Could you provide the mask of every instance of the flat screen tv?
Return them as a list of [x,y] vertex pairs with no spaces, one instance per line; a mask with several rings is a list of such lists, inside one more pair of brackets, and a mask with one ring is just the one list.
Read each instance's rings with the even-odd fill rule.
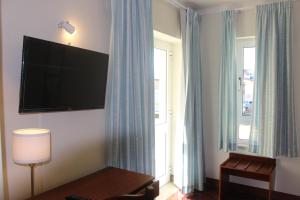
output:
[[24,35],[23,43],[22,66],[20,92],[19,113],[42,112],[93,109],[99,109],[104,108],[107,76],[108,62],[109,56],[106,54],[52,42],[25,36]]

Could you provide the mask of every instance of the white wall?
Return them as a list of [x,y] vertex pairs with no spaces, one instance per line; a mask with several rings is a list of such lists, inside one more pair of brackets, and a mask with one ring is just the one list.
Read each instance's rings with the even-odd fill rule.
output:
[[[221,14],[210,14],[203,16],[202,20],[203,24],[201,29],[203,53],[202,59],[203,63],[203,76],[204,85],[203,90],[204,104],[204,130],[205,150],[206,156],[205,160],[206,164],[206,171],[207,177],[218,179],[219,177],[219,166],[228,156],[228,154],[218,150],[218,90],[221,42]],[[276,183],[275,190],[286,193],[294,194],[300,196],[300,172],[299,168],[300,164],[300,158],[293,159],[285,158],[281,158],[277,160],[276,177]],[[295,55],[293,59],[295,66],[295,92],[296,116],[296,121],[298,128],[299,142],[300,144],[300,79],[296,77],[300,75],[300,59],[299,55],[300,49],[300,20],[298,20],[300,17],[300,2],[296,1],[294,4],[295,31],[294,29],[294,51]],[[241,13],[238,19],[238,32],[237,34],[239,37],[253,35],[255,32],[255,10],[251,10]],[[244,179],[233,178],[235,182],[243,183],[262,187],[266,186],[263,183]]]
[[180,18],[179,9],[170,4],[164,0],[153,0],[153,25],[154,30],[167,34],[171,36],[179,38],[181,37],[180,24]]
[[256,11],[255,9],[251,9],[249,10],[245,10],[240,13],[239,14],[237,18],[237,37],[241,37],[254,36],[256,35]]
[[[0,55],[0,94],[0,199],[4,199],[4,182],[5,178],[4,167],[5,163],[4,158],[4,151],[3,153],[4,148],[3,143],[4,145],[3,136],[3,107],[2,88],[1,86],[2,82],[2,55]],[[0,17],[0,52],[2,51],[2,47],[1,32],[2,34],[1,27],[1,15]],[[0,11],[1,9],[1,5],[0,6]],[[0,2],[1,3],[1,0]]]
[[[3,37],[3,83],[5,130],[5,134],[9,196],[11,200],[19,199],[23,199],[30,196],[30,172],[28,167],[18,166],[13,163],[11,147],[12,139],[12,131],[19,128],[36,127],[50,128],[52,135],[52,159],[50,163],[36,168],[36,191],[40,192],[90,173],[95,171],[103,167],[104,122],[105,118],[103,109],[84,111],[62,112],[35,114],[18,114],[22,45],[23,35],[26,35],[48,40],[63,43],[72,42],[72,45],[93,50],[100,52],[108,53],[109,49],[110,33],[110,0],[90,0],[86,1],[78,0],[49,0],[45,1],[35,0],[28,0],[24,1],[16,0],[2,0],[2,10],[1,10]],[[57,24],[62,20],[68,20],[76,26],[77,31],[75,36],[67,37],[63,31],[58,29]]]

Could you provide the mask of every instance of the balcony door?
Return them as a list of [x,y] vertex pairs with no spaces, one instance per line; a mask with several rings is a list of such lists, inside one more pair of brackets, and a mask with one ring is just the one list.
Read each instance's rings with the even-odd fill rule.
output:
[[155,40],[154,57],[154,61],[155,97],[155,161],[156,165],[155,168],[155,172],[156,179],[160,180],[160,185],[164,185],[170,181],[170,139],[169,122],[168,101],[168,70],[170,62],[170,59],[169,59],[171,51],[169,47],[168,43],[164,42],[160,40]]

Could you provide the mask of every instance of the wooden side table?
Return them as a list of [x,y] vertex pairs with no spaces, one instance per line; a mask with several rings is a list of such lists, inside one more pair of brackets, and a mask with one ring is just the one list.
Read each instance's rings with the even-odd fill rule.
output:
[[276,160],[274,159],[263,157],[246,155],[235,153],[230,153],[229,158],[224,162],[220,166],[220,170],[219,193],[219,200],[222,200],[226,198],[226,194],[228,190],[226,183],[229,182],[229,176],[232,175],[247,178],[268,182],[269,182],[268,196],[268,200],[272,200],[272,192],[274,188]]

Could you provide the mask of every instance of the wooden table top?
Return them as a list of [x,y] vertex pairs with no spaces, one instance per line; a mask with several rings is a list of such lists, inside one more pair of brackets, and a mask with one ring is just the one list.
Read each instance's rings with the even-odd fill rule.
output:
[[154,177],[147,175],[111,167],[109,167],[92,174],[61,186],[48,191],[32,198],[29,200],[64,200],[66,196],[72,195],[76,195],[88,198],[94,200],[99,200],[121,195],[126,194],[132,194],[136,193],[153,182]]

